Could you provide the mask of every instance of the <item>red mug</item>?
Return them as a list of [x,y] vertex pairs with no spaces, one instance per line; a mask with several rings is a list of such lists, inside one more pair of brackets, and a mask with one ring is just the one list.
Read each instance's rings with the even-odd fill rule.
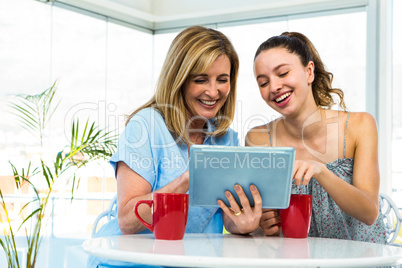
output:
[[[152,200],[141,200],[136,203],[134,209],[134,213],[144,226],[148,228],[152,232],[153,232],[156,239],[167,240],[179,240],[183,239],[187,223],[189,200],[188,194],[172,193],[152,193]],[[138,213],[138,206],[141,204],[147,204],[152,210],[152,224],[145,222]]]
[[312,195],[300,194],[291,194],[289,206],[287,209],[279,209],[282,232],[283,236],[289,238],[307,238],[309,233],[311,220],[312,210]]

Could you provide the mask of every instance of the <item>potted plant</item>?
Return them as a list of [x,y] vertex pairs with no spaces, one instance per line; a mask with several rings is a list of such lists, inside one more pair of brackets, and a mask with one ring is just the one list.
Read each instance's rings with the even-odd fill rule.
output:
[[[19,258],[17,252],[16,234],[21,230],[25,231],[27,246],[26,261],[26,268],[35,267],[40,247],[48,202],[56,182],[63,179],[71,181],[71,201],[74,191],[77,187],[76,171],[90,162],[100,159],[109,159],[116,149],[117,135],[97,129],[96,123],[87,121],[82,124],[76,119],[72,121],[71,138],[68,144],[58,152],[53,160],[47,162],[41,154],[39,162],[35,164],[29,163],[26,168],[18,168],[10,162],[14,178],[16,190],[20,190],[24,184],[28,185],[34,197],[22,204],[19,213],[21,219],[19,223],[10,221],[10,212],[3,194],[0,188],[0,203],[3,210],[0,219],[5,227],[0,237],[0,243],[5,253],[9,268],[16,268],[25,267]],[[30,131],[34,136],[38,138],[42,147],[45,130],[49,122],[58,106],[59,102],[55,103],[56,81],[50,88],[37,95],[17,95],[15,99],[10,102],[10,107],[19,120],[23,127]]]

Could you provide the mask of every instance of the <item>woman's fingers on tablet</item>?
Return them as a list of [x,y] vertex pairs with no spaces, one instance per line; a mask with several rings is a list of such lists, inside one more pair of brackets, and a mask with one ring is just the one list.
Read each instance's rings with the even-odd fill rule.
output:
[[[241,213],[241,208],[230,191],[226,191],[225,194],[225,195],[228,200],[230,204],[230,208],[231,212],[237,216],[238,216],[239,213]],[[240,196],[239,195],[238,191],[242,191],[242,189],[240,189],[235,186],[235,190],[238,196]],[[240,185],[239,187],[241,188]],[[243,193],[244,195],[244,192]]]
[[261,217],[262,211],[262,199],[260,194],[256,186],[254,185],[250,185],[250,191],[254,200],[254,207],[252,208],[250,204],[250,200],[249,200],[244,191],[240,185],[235,185],[235,190],[240,200],[242,209],[245,213],[250,214],[248,215],[254,214],[253,218],[260,217]]
[[254,200],[254,211],[258,213],[262,213],[262,199],[260,194],[259,191],[255,185],[250,185],[250,190]]
[[256,186],[254,185],[250,185],[250,191],[252,195],[254,202],[254,209],[252,209],[250,205],[250,201],[246,195],[243,189],[240,185],[235,185],[234,188],[239,198],[240,202],[240,206],[232,196],[233,200],[232,204],[232,200],[229,200],[233,209],[240,207],[244,210],[248,212],[256,212],[260,214],[262,213],[262,199],[260,194]]
[[[226,214],[231,218],[236,217],[242,213],[240,212],[242,212],[234,198],[230,192],[231,191],[227,191],[226,190],[225,195],[230,204],[230,207],[227,206],[222,200],[218,199],[217,202],[219,206],[223,211]],[[235,206],[232,204],[236,204],[237,208],[232,208]]]
[[223,211],[225,214],[230,215],[232,214],[231,209],[227,207],[225,203],[221,200],[218,200],[217,202],[219,206]]
[[234,189],[236,193],[239,198],[241,204],[238,204],[235,198],[230,191],[226,191],[225,194],[226,197],[229,202],[228,207],[222,200],[218,200],[218,204],[222,209],[225,214],[229,216],[233,223],[235,227],[232,231],[243,234],[250,233],[256,230],[259,226],[262,210],[262,204],[261,197],[258,190],[254,185],[250,186],[250,190],[254,199],[256,206],[252,208],[250,205],[248,198],[240,185],[235,185]]
[[234,188],[235,191],[240,200],[241,204],[238,204],[236,200],[230,191],[225,191],[225,195],[229,203],[229,207],[230,206],[227,211],[224,210],[224,212],[230,215],[238,216],[243,212],[246,207],[250,208],[250,207],[247,196],[245,194],[241,186],[239,185],[235,185]]
[[247,197],[244,192],[244,191],[240,185],[236,184],[234,187],[235,191],[239,198],[241,204],[240,204],[243,209],[247,207],[248,206],[249,208],[249,202]]

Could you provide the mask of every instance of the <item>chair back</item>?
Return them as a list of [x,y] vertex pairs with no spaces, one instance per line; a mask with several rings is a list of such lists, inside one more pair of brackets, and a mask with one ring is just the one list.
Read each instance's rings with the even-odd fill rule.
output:
[[91,236],[94,237],[94,234],[95,236],[97,230],[97,226],[102,218],[106,217],[108,222],[117,217],[117,196],[116,194],[110,202],[107,210],[103,212],[96,218],[92,227],[92,231]]
[[383,193],[379,193],[379,202],[380,208],[383,214],[383,218],[385,225],[388,239],[386,244],[391,245],[402,246],[402,243],[395,243],[395,241],[398,236],[401,227],[402,217],[397,206],[389,196]]

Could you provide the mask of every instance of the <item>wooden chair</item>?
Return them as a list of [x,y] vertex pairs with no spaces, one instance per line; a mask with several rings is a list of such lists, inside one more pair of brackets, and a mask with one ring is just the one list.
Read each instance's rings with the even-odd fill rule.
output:
[[388,242],[387,240],[388,245],[402,246],[402,243],[395,243],[395,241],[398,236],[400,230],[402,219],[402,215],[401,215],[397,206],[389,196],[383,193],[380,193],[379,198],[379,202],[380,208],[383,214],[383,219],[386,227],[386,231],[388,236]]
[[92,227],[92,233],[91,235],[93,238],[97,230],[97,226],[102,218],[106,217],[108,222],[117,217],[117,196],[116,194],[110,202],[107,210],[103,212],[96,218]]

